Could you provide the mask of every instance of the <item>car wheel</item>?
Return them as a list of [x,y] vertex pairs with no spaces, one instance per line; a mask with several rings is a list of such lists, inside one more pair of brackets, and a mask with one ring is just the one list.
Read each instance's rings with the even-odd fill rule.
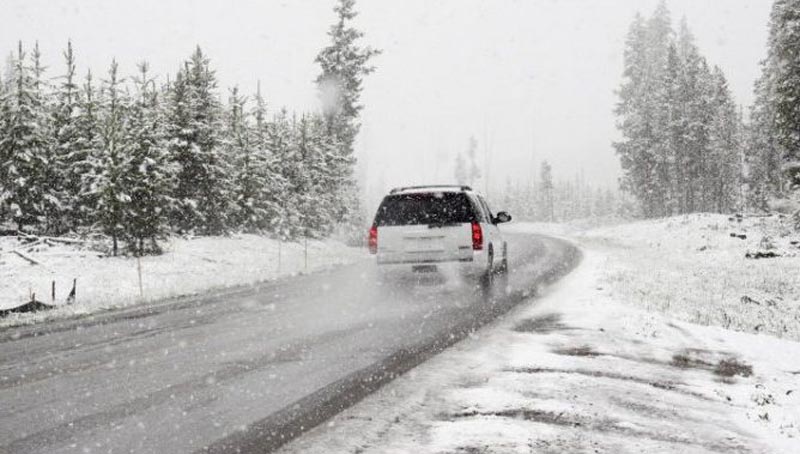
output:
[[488,262],[486,270],[483,273],[480,278],[480,284],[486,288],[491,287],[494,278],[495,270],[493,265],[494,257],[493,247],[490,244],[488,251]]
[[507,245],[504,245],[503,252],[503,256],[502,260],[500,264],[497,268],[497,272],[501,274],[507,273],[508,271]]

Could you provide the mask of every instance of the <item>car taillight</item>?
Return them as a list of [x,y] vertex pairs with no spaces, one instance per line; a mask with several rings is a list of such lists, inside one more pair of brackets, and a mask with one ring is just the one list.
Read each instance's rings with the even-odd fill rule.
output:
[[479,251],[483,249],[483,235],[481,227],[478,222],[472,222],[472,240],[473,250]]
[[374,225],[370,228],[369,233],[368,243],[370,254],[376,254],[378,249],[378,229],[376,225]]

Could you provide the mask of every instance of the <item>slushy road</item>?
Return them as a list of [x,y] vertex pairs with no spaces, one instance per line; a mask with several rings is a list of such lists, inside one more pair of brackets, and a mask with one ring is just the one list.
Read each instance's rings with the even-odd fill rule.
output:
[[434,276],[385,284],[378,283],[373,263],[366,261],[328,272],[288,279],[247,289],[101,314],[94,317],[0,330],[0,453],[94,453],[268,452],[333,415],[534,294],[537,287],[567,274],[581,258],[577,249],[564,241],[536,235],[508,235],[510,271],[487,291],[466,282]]

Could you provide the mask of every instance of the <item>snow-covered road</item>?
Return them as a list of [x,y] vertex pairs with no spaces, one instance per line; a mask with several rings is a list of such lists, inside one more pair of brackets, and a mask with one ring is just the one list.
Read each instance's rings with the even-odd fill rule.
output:
[[363,262],[334,271],[264,284],[251,291],[239,291],[145,307],[136,307],[74,320],[0,330],[0,452],[19,453],[110,452],[164,453],[202,450],[219,452],[235,450],[258,451],[284,443],[287,438],[333,415],[401,372],[409,369],[530,296],[537,287],[566,273],[578,260],[577,250],[566,242],[529,234],[514,234],[510,239],[511,270],[507,282],[498,282],[493,292],[481,293],[471,286],[434,282],[417,285],[377,286],[370,263]]
[[542,298],[520,306],[506,316],[414,370],[282,449],[281,454],[324,453],[687,453],[731,452],[754,453],[800,453],[800,343],[681,322],[619,302],[602,279],[605,269],[613,264],[601,248],[584,247],[584,260],[576,271],[549,289]]

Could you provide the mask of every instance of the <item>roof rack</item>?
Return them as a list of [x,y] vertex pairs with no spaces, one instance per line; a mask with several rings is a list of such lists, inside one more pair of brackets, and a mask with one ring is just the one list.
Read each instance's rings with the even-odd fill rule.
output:
[[472,187],[465,185],[423,185],[419,186],[398,187],[391,190],[389,194],[394,194],[400,192],[408,190],[426,189],[447,188],[455,188],[459,189],[463,191],[472,191]]

